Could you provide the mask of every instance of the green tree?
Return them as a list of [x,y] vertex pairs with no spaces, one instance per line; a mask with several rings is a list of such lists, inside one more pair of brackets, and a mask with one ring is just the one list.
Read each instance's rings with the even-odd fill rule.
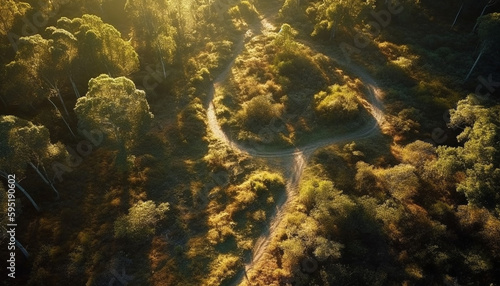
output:
[[28,3],[24,2],[15,1],[9,0],[2,0],[0,3],[0,35],[6,36],[13,26],[16,19],[23,16],[27,11],[31,9],[31,7]]
[[273,102],[273,99],[269,96],[259,95],[244,103],[241,110],[236,114],[237,121],[241,126],[250,130],[254,132],[259,132],[262,128],[270,123],[273,118],[277,118],[281,115],[282,109],[282,105]]
[[401,201],[407,201],[411,199],[417,192],[419,187],[419,181],[416,175],[416,169],[411,165],[405,164],[401,164],[385,170],[382,176],[385,189],[389,191],[392,195],[392,196]]
[[[498,31],[500,28],[500,13],[492,13],[481,17],[477,21],[478,29],[478,33],[481,44],[481,49],[473,65],[469,71],[468,75],[466,76],[466,80],[469,78],[480,59],[483,54],[486,53],[490,55],[493,63],[500,59],[500,37]],[[476,27],[474,25],[474,30]]]
[[436,148],[432,144],[418,140],[409,144],[404,147],[401,153],[401,158],[403,163],[410,164],[415,167],[421,172],[422,172],[426,164],[431,161],[436,159]]
[[124,77],[113,78],[103,74],[89,81],[89,87],[87,95],[78,99],[74,109],[79,121],[79,127],[83,130],[91,130],[96,129],[105,130],[112,134],[121,148],[129,149],[135,147],[138,142],[147,132],[152,119],[153,115],[150,111],[144,90],[136,90],[134,82]]
[[351,119],[357,115],[360,107],[357,97],[357,92],[346,85],[340,86],[336,84],[329,87],[327,91],[321,91],[314,95],[314,107],[316,112],[320,118],[329,122],[334,122],[340,120]]
[[292,53],[293,54],[297,45],[295,41],[295,36],[297,35],[297,31],[292,28],[289,24],[285,23],[281,26],[281,27],[279,31],[274,40],[274,45],[283,53],[288,54]]
[[375,174],[375,170],[373,166],[369,164],[362,161],[356,162],[356,169],[357,171],[355,176],[356,188],[359,191],[364,194],[377,194],[380,189],[380,183]]
[[203,107],[201,100],[198,98],[194,98],[180,113],[178,117],[179,137],[184,141],[190,143],[197,141],[203,138],[206,133],[206,129],[207,125],[205,119],[205,115],[206,111]]
[[133,38],[137,41],[142,53],[148,54],[152,51],[158,57],[162,66],[164,78],[166,78],[166,65],[172,62],[177,48],[177,43],[176,38],[183,35],[185,32],[182,28],[185,26],[178,27],[180,33],[177,33],[177,29],[172,26],[172,18],[176,18],[178,22],[182,22],[182,11],[178,10],[183,8],[176,7],[172,1],[158,0],[160,1],[146,0],[126,0],[125,9],[132,25]]
[[103,22],[99,17],[85,14],[80,18],[70,19],[63,17],[58,20],[56,27],[48,27],[44,33],[45,38],[38,34],[30,37],[21,37],[18,42],[18,49],[14,60],[6,66],[6,76],[8,80],[3,91],[3,97],[8,104],[36,107],[45,99],[52,94],[58,97],[67,117],[69,114],[61,90],[73,90],[77,98],[81,96],[77,88],[83,89],[82,85],[86,85],[89,79],[103,73],[107,73],[114,76],[128,75],[137,70],[139,66],[138,57],[130,43],[122,39],[120,33],[112,26]]
[[338,34],[350,34],[357,23],[357,19],[361,14],[363,7],[373,5],[372,1],[365,1],[355,0],[351,1],[341,0],[328,0],[324,1],[318,2],[309,9],[307,10],[309,15],[315,18],[314,32],[312,32],[312,36],[319,36],[326,39],[333,39]]
[[6,67],[6,78],[9,80],[4,84],[3,97],[9,105],[25,105],[29,106],[33,109],[40,104],[48,92],[48,88],[44,83],[41,74],[40,67],[44,66],[50,61],[49,42],[38,34],[33,36],[20,38],[18,42],[18,49],[14,61],[10,62]]
[[[91,78],[103,73],[107,73],[111,76],[126,76],[138,70],[139,66],[138,56],[131,44],[123,39],[120,32],[111,25],[103,22],[98,16],[85,14],[80,18],[71,19],[64,17],[59,19],[56,26],[48,29],[51,33],[51,38],[60,40],[61,36],[61,29],[65,30],[74,36],[77,41],[77,55],[71,62],[71,70],[70,74],[81,81],[87,81]],[[68,34],[65,38],[69,38]]]
[[500,202],[500,168],[498,159],[500,156],[498,149],[499,128],[500,124],[498,107],[493,107],[487,108],[477,104],[477,100],[472,96],[470,96],[459,102],[456,109],[451,111],[450,126],[459,126],[464,129],[457,137],[458,141],[464,143],[463,150],[460,154],[465,170],[466,175],[465,179],[458,184],[457,190],[465,193],[469,202],[490,208],[495,208]]
[[38,126],[28,121],[12,116],[2,116],[0,119],[0,133],[2,134],[1,149],[0,169],[6,173],[14,173],[21,177],[25,173],[28,166],[32,168],[47,185],[49,185],[59,197],[59,193],[55,187],[52,177],[49,172],[45,167],[55,159],[65,156],[66,152],[61,144],[51,144],[50,137],[48,129],[43,126]]

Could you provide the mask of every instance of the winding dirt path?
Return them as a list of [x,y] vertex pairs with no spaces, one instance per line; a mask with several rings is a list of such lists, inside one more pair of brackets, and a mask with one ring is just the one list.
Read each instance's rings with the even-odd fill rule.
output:
[[252,25],[244,36],[243,35],[235,46],[233,59],[215,80],[208,95],[207,121],[209,129],[213,136],[235,150],[255,157],[270,158],[283,158],[282,169],[289,170],[285,175],[287,180],[286,193],[277,201],[277,209],[269,225],[255,243],[251,260],[237,276],[235,285],[252,284],[245,279],[250,271],[254,271],[265,256],[266,251],[287,209],[292,205],[298,193],[298,184],[311,154],[319,148],[334,144],[356,140],[369,137],[380,132],[380,126],[383,126],[384,118],[383,108],[381,103],[382,93],[374,79],[364,72],[362,68],[340,61],[340,55],[330,52],[327,48],[311,43],[304,43],[311,48],[329,57],[352,74],[357,76],[365,85],[368,91],[368,98],[359,98],[362,105],[370,112],[374,119],[358,130],[317,141],[304,146],[287,148],[277,151],[270,151],[258,150],[258,146],[250,147],[231,140],[223,131],[217,119],[213,102],[215,91],[227,77],[237,57],[242,53],[246,43],[252,38],[264,34],[272,33],[276,28],[269,20],[270,16],[265,16],[256,24]]

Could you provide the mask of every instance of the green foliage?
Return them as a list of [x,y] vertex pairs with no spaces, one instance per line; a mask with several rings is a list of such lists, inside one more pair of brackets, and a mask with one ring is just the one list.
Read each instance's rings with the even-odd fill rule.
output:
[[0,116],[0,132],[1,136],[0,147],[0,170],[17,173],[20,177],[24,172],[29,162],[39,165],[47,164],[53,160],[66,154],[61,144],[51,144],[50,137],[48,129],[44,126],[36,125],[31,122],[12,116]]
[[197,141],[204,137],[206,133],[205,110],[203,107],[199,98],[194,98],[179,114],[177,120],[180,132],[180,136],[184,141],[189,143]]
[[354,203],[345,195],[334,187],[332,182],[327,180],[322,180],[315,177],[304,180],[300,185],[298,200],[299,204],[295,210],[286,216],[283,228],[285,239],[279,242],[279,247],[284,253],[284,263],[289,266],[298,265],[303,258],[309,253],[313,253],[316,259],[320,261],[325,261],[329,259],[339,259],[344,245],[326,238],[331,236],[331,231],[347,217],[354,207]]
[[[132,0],[131,0],[126,1],[124,9],[127,17],[133,28],[132,33],[133,38],[137,43],[141,52],[149,56],[159,57],[163,64],[172,63],[177,52],[178,38],[184,36],[177,34],[184,32],[185,19],[179,19],[182,15],[182,11],[178,10],[183,8],[176,7],[173,1]],[[177,27],[174,27],[174,20],[176,20]]]
[[75,66],[84,72],[87,78],[96,76],[101,73],[108,73],[114,76],[119,76],[128,75],[138,70],[139,64],[138,56],[130,43],[121,38],[121,33],[112,26],[102,21],[98,16],[85,14],[80,18],[75,18],[71,20],[64,17],[58,20],[56,28],[66,30],[75,36],[78,42],[78,57]]
[[81,18],[70,19],[63,17],[58,20],[56,26],[47,27],[44,33],[26,37],[21,37],[18,42],[18,49],[14,60],[6,66],[6,77],[10,79],[3,91],[3,96],[9,104],[34,107],[39,105],[54,89],[60,95],[59,89],[76,89],[87,83],[91,77],[95,77],[102,73],[107,73],[115,76],[128,75],[138,70],[139,64],[138,56],[130,43],[123,40],[120,33],[112,26],[103,22],[98,16],[84,14]]
[[233,276],[236,272],[236,270],[241,264],[240,258],[238,256],[230,254],[221,254],[210,264],[210,276],[205,280],[204,285],[220,285]]
[[132,240],[138,240],[148,238],[155,234],[156,228],[159,223],[166,218],[166,212],[170,209],[169,203],[163,203],[157,204],[150,200],[148,201],[140,201],[132,206],[129,210],[128,214],[122,216],[117,219],[114,226],[115,233],[115,237],[120,238],[126,238]]
[[378,184],[378,179],[373,166],[366,163],[362,161],[356,162],[356,167],[357,171],[355,176],[356,188],[360,193],[367,194],[367,193],[372,194],[381,187]]
[[410,164],[420,170],[424,168],[426,164],[436,158],[436,148],[432,144],[418,140],[409,144],[404,147],[401,153],[402,161],[404,163]]
[[0,2],[0,35],[6,36],[11,29],[17,19],[23,16],[32,8],[29,3],[10,0],[5,0]]
[[416,171],[415,167],[405,164],[401,164],[385,170],[382,176],[385,187],[392,195],[395,198],[402,201],[409,200],[417,193],[419,186],[419,182],[418,178],[415,173]]
[[292,53],[293,54],[295,52],[297,44],[294,39],[297,34],[297,31],[292,28],[289,24],[285,23],[281,27],[273,43],[280,51],[282,53],[288,54]]
[[463,149],[457,148],[460,157],[459,161],[463,162],[461,170],[466,172],[466,178],[457,186],[457,190],[465,193],[470,203],[494,209],[500,202],[500,168],[498,161],[499,156],[498,151],[498,135],[500,123],[497,110],[493,108],[488,109],[480,105],[478,105],[473,96],[470,96],[459,102],[456,110],[451,111],[450,125],[464,128],[462,133],[457,136],[458,141],[464,142]]
[[307,1],[302,2],[301,0],[285,0],[280,10],[279,11],[279,15],[287,21],[302,22],[306,20],[305,13],[303,5],[307,3]]
[[498,31],[500,28],[500,13],[491,13],[481,17],[477,21],[479,22],[478,29],[478,34],[482,42],[488,53],[492,55],[494,59],[500,59],[500,37]]
[[321,119],[327,122],[337,122],[340,120],[345,120],[352,119],[358,115],[359,108],[359,104],[356,91],[345,85],[341,86],[336,84],[327,88],[327,91],[322,91],[314,95],[314,107],[316,112]]
[[353,33],[355,25],[360,23],[358,18],[363,15],[362,11],[366,8],[372,8],[373,1],[364,1],[356,0],[352,1],[332,0],[326,1],[318,1],[313,3],[307,10],[309,17],[313,19],[314,27],[312,34],[312,36],[316,36],[325,39],[332,39],[337,34],[344,36]]
[[149,106],[144,91],[136,89],[134,83],[130,80],[124,77],[112,78],[104,74],[89,80],[89,90],[84,97],[79,98],[75,106],[75,111],[79,121],[79,127],[84,130],[94,130],[92,129],[108,130],[108,136],[112,134],[119,144],[127,148],[131,148],[137,145],[141,137],[145,135],[152,119],[153,115],[149,110]]
[[277,118],[281,115],[282,109],[282,104],[274,103],[271,96],[259,95],[244,103],[241,110],[236,114],[236,119],[239,124],[244,128],[257,133],[261,130],[260,129],[269,124],[273,118]]
[[26,37],[20,38],[18,42],[18,50],[16,54],[15,59],[6,66],[6,76],[10,80],[6,82],[2,93],[4,98],[9,104],[16,105],[25,105],[38,106],[42,101],[47,92],[47,90],[44,85],[43,71],[45,71],[51,66],[50,45],[49,41],[38,35]]

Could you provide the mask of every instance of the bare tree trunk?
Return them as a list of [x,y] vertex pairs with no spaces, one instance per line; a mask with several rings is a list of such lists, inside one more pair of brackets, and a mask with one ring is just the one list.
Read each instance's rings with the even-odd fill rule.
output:
[[[15,242],[16,247],[20,250],[21,250],[21,251],[27,259],[28,259],[30,255],[29,254],[28,252],[20,242],[16,239]],[[3,225],[2,227],[6,232],[7,230]]]
[[[492,0],[488,1],[486,5],[484,7],[479,17],[478,18],[482,17],[484,14],[487,8],[494,5],[497,1],[498,0]],[[474,33],[476,28],[478,24],[477,20],[476,19],[476,23],[473,28],[471,32],[472,33]]]
[[74,91],[75,95],[77,99],[80,98],[80,94],[73,79],[72,78],[71,74],[70,76],[70,81]]
[[16,239],[15,243],[18,249],[21,250],[21,251],[24,255],[26,258],[30,258],[28,257],[30,256],[28,252],[18,240]]
[[53,84],[46,78],[44,77],[46,82],[49,84],[56,93],[58,96],[68,117],[69,117],[69,114],[67,110],[66,106],[59,89],[58,90],[57,83]]
[[67,109],[64,101],[61,94],[59,88],[58,90],[57,86],[55,86],[56,91],[58,96],[60,100],[62,105],[63,105],[64,110],[67,116],[69,117],[69,113]]
[[59,109],[57,107],[50,99],[51,98],[47,98],[49,101],[56,109],[61,115],[61,117],[67,127],[71,133],[74,138],[76,138],[76,136],[73,132],[67,121],[66,121],[64,117],[61,113]]
[[[25,195],[35,208],[39,213],[40,209],[39,207],[33,199],[25,189],[20,185],[16,182],[14,183],[17,188],[18,189],[22,191],[24,195]],[[0,176],[8,180],[8,176],[6,172],[2,171],[0,171]]]
[[484,51],[484,48],[482,48],[474,63],[465,79],[466,82],[469,78],[471,74],[478,62]]
[[453,23],[452,22],[451,28],[453,28],[456,23],[460,13],[461,13],[462,10],[464,5],[464,2],[462,2],[462,4],[458,12],[457,13]]
[[4,98],[2,98],[4,97],[0,95],[0,99],[2,103],[3,103],[6,108],[8,105]]
[[32,162],[29,162],[29,165],[33,168],[46,184],[50,186],[53,189],[57,196],[58,199],[59,197],[59,193],[55,187],[54,188],[53,183],[48,180],[40,171]]

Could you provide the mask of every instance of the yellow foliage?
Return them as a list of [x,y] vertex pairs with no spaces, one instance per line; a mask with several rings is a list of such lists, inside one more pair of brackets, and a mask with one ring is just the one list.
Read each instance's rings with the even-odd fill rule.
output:
[[221,285],[224,280],[232,277],[236,273],[236,269],[240,266],[241,262],[239,257],[235,255],[229,254],[221,254],[210,264],[210,271],[209,278],[206,279],[203,284],[206,285]]

